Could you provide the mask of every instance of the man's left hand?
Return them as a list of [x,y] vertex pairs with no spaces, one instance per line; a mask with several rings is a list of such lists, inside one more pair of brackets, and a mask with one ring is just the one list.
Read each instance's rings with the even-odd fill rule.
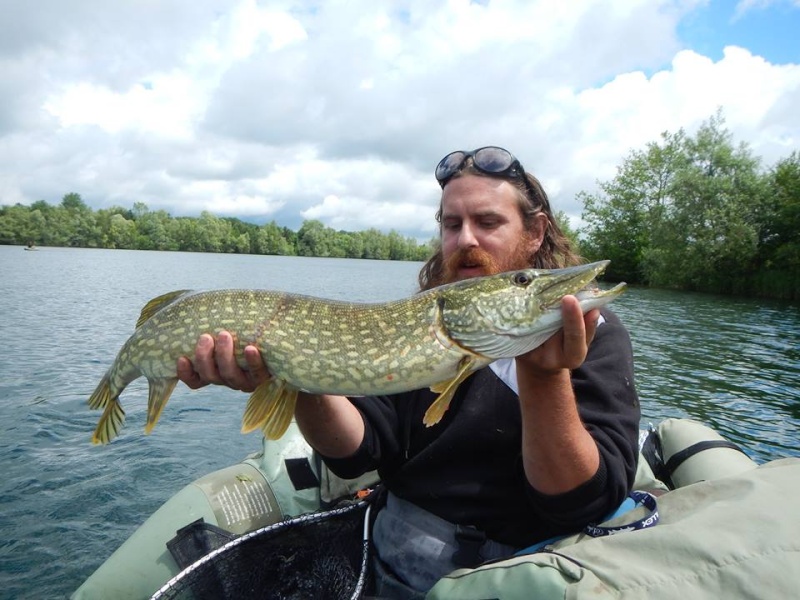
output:
[[589,346],[595,334],[600,313],[598,309],[594,309],[583,315],[578,299],[572,295],[563,296],[561,307],[562,313],[563,327],[543,344],[530,352],[517,358],[517,362],[529,369],[540,372],[544,375],[554,374],[564,369],[574,369],[580,366],[585,360]]

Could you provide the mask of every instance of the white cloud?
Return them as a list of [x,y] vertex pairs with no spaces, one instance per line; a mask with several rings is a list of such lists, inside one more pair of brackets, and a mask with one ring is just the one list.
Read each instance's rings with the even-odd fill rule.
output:
[[[744,48],[729,45],[719,61],[682,47],[677,30],[704,0],[527,1],[407,0],[390,3],[357,0],[320,3],[201,0],[195,3],[77,0],[68,6],[52,0],[43,9],[14,4],[0,30],[0,204],[46,199],[57,203],[65,192],[77,191],[94,207],[142,202],[178,215],[212,212],[297,226],[304,218],[317,218],[338,229],[393,228],[426,239],[436,230],[432,219],[440,194],[431,172],[439,158],[450,150],[496,143],[510,148],[543,182],[556,208],[578,217],[577,191],[594,189],[595,180],[611,178],[624,156],[668,130],[693,129],[720,107],[737,140],[747,142],[768,164],[799,147],[800,65],[774,64]],[[743,19],[760,3],[742,2]]]
[[193,131],[193,121],[202,108],[194,100],[192,81],[182,74],[168,76],[155,76],[146,84],[138,84],[123,93],[93,84],[82,82],[68,88],[60,94],[55,94],[45,101],[43,108],[59,120],[61,127],[66,128],[83,125],[96,125],[108,133],[116,134],[126,130],[133,130],[165,138],[191,138]]
[[739,0],[735,8],[732,20],[737,21],[746,16],[748,12],[755,11],[764,10],[773,6],[778,6],[785,5],[789,6],[800,7],[800,0]]

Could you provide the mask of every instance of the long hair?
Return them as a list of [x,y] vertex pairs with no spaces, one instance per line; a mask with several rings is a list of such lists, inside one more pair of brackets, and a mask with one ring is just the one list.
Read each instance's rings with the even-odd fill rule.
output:
[[[534,194],[533,198],[523,181],[503,178],[516,188],[518,205],[525,230],[532,231],[535,215],[541,212],[547,216],[547,223],[542,244],[529,258],[529,267],[541,269],[553,269],[577,265],[583,262],[579,255],[573,250],[571,242],[561,230],[552,212],[548,198],[540,182],[532,175],[526,172],[525,176]],[[418,278],[420,290],[426,290],[443,283],[444,263],[442,248],[439,240],[433,254],[421,269]],[[468,162],[453,178],[467,174],[488,177],[492,176],[483,173],[474,167],[470,158]],[[442,201],[435,217],[438,222],[441,236]]]

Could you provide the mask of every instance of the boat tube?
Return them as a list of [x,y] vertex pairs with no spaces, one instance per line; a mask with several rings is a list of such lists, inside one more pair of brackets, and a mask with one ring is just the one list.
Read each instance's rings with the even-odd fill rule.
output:
[[[236,538],[266,530],[287,519],[326,509],[378,482],[374,472],[358,480],[341,480],[325,469],[294,425],[281,440],[264,442],[263,450],[240,463],[199,478],[167,501],[71,595],[73,600],[90,600],[113,597],[122,600],[147,599],[180,573],[185,565],[209,552],[218,552]],[[763,469],[710,428],[688,419],[670,419],[642,433],[639,468],[634,488],[657,494],[662,522],[683,524],[673,526],[684,535],[707,530],[694,521],[701,518],[715,524],[717,513],[702,496],[691,489],[729,478],[740,483],[719,487],[717,494],[740,492],[748,476],[772,481],[779,469],[762,476]],[[637,564],[635,557],[647,550],[640,544],[644,531],[587,540],[585,533],[569,537],[541,551],[458,572],[440,581],[429,594],[430,599],[504,597],[531,597],[532,590],[537,590],[536,597],[547,598],[550,587],[576,576],[591,578],[578,565],[592,562],[580,549],[581,558],[563,559],[558,555],[588,546],[604,556],[606,546],[619,547],[620,556]],[[211,532],[211,541],[183,552],[174,552],[181,539],[194,542],[199,527]],[[556,579],[543,581],[530,588],[535,572],[546,571]],[[605,524],[623,530],[634,512]],[[669,552],[659,534],[650,534],[659,553]],[[800,461],[795,462],[793,473],[800,489]],[[800,528],[797,508],[793,508],[792,527]],[[525,583],[524,587],[507,586],[512,581]],[[734,512],[726,516],[740,524]],[[524,590],[525,594],[513,595],[512,589]],[[762,523],[766,532],[775,529]],[[645,530],[659,531],[663,525]],[[599,539],[614,539],[603,544]]]

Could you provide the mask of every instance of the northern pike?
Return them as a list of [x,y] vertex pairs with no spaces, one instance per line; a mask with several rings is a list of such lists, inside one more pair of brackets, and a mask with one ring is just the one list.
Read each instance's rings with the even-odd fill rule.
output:
[[145,432],[149,433],[157,422],[177,382],[177,361],[180,356],[192,357],[199,335],[229,331],[233,337],[237,363],[246,369],[242,351],[246,345],[256,345],[272,376],[251,394],[244,413],[242,431],[248,432],[260,427],[270,440],[282,436],[292,419],[298,391],[347,395],[384,395],[428,387],[439,394],[426,413],[423,422],[430,427],[442,418],[458,385],[472,373],[498,359],[515,357],[538,347],[562,326],[560,300],[566,294],[576,294],[584,313],[608,303],[622,293],[625,283],[606,291],[587,285],[607,267],[608,260],[580,266],[550,270],[525,269],[449,283],[401,300],[379,303],[352,303],[283,292],[260,290],[175,291],[155,298],[144,306],[132,337],[127,340],[87,403],[92,409],[104,409],[91,441],[104,444],[116,437],[126,418],[118,397],[129,383],[143,375],[150,383]]

